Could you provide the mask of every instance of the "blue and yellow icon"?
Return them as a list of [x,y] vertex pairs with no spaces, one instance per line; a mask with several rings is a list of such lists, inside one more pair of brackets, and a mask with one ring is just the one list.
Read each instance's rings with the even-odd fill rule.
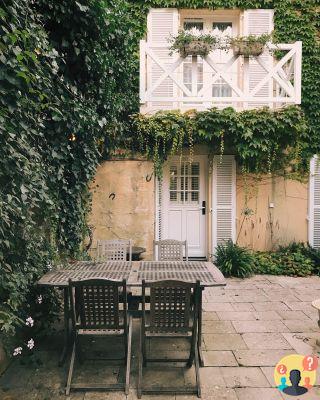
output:
[[318,357],[314,355],[308,355],[308,356],[296,354],[292,354],[284,357],[277,364],[274,371],[274,377],[277,388],[286,394],[293,396],[300,396],[308,392],[314,385],[316,381],[316,370],[318,366]]

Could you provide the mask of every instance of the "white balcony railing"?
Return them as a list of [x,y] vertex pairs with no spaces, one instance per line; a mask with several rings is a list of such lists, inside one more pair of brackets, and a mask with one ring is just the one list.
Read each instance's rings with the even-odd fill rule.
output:
[[[233,55],[231,51],[224,57],[225,63],[215,62],[215,51],[201,60],[202,77],[199,85],[199,58],[195,57],[189,58],[189,74],[191,78],[186,84],[183,65],[187,60],[176,54],[170,55],[168,48],[163,46],[159,47],[149,45],[146,41],[142,40],[140,44],[140,90],[141,112],[153,112],[163,109],[205,109],[215,106],[221,107],[232,106],[237,109],[257,108],[264,105],[274,108],[287,104],[301,104],[301,80],[302,42],[298,41],[292,44],[286,44],[268,45],[269,49],[281,51],[282,58],[274,58],[268,51],[257,57],[247,58],[240,56]],[[228,88],[229,97],[213,94],[212,87],[218,82],[223,82]]]

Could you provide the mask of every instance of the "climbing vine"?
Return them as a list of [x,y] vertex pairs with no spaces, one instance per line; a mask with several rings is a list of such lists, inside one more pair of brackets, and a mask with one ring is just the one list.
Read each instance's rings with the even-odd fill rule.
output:
[[[216,109],[211,112],[200,113],[192,121],[193,128],[198,128],[200,121],[207,126],[206,119],[215,118],[220,129],[213,127],[212,131],[205,128],[202,134],[193,129],[193,139],[194,143],[204,142],[212,147],[220,154],[225,142],[226,147],[225,151],[235,150],[238,159],[241,163],[249,166],[251,171],[258,172],[270,172],[279,171],[287,166],[284,164],[290,160],[292,171],[302,168],[306,170],[311,156],[320,151],[320,93],[318,89],[320,84],[320,70],[314,66],[320,64],[320,49],[319,30],[320,24],[319,11],[316,0],[163,0],[149,0],[145,1],[131,1],[133,11],[138,25],[146,29],[146,15],[150,7],[200,8],[217,9],[230,9],[234,8],[245,9],[265,8],[274,9],[274,41],[288,43],[299,40],[303,42],[302,89],[302,100],[301,109],[305,120],[293,122],[286,120],[286,115],[290,118],[294,108],[278,113],[264,111],[235,113],[231,110],[218,112]],[[167,128],[168,119],[177,120],[173,123],[180,123],[183,118],[170,113],[153,116],[149,123],[142,117],[138,117],[137,122],[141,136],[145,125],[145,132],[151,145],[153,141],[151,130],[155,134],[154,139],[161,140],[155,129],[154,124],[166,126],[166,131],[173,135],[172,129]],[[166,146],[167,151],[162,149],[161,156],[162,160],[172,153],[172,147]],[[220,151],[215,142],[218,136],[220,137]],[[190,122],[190,117],[186,116],[182,126]],[[157,164],[156,169],[160,170],[158,161],[153,158]],[[276,141],[279,133],[280,144]],[[224,136],[224,126],[228,125]],[[296,152],[296,162],[292,161]],[[294,128],[288,132],[285,128]],[[177,130],[177,134],[181,137],[181,132]],[[159,123],[164,117],[164,124]],[[300,113],[297,108],[295,116]],[[240,134],[236,134],[235,127]]]
[[187,146],[192,147],[197,144],[206,144],[213,154],[236,154],[239,166],[248,173],[285,173],[290,177],[304,171],[306,167],[299,150],[306,137],[307,127],[305,118],[299,106],[291,106],[277,110],[262,109],[258,110],[246,110],[238,113],[232,108],[227,108],[220,110],[214,108],[207,111],[182,114],[178,112],[159,112],[152,116],[146,116],[139,114],[134,117],[134,126],[138,134],[138,149],[149,157],[153,159],[156,173],[161,174],[162,164],[168,155],[182,153],[182,149]]

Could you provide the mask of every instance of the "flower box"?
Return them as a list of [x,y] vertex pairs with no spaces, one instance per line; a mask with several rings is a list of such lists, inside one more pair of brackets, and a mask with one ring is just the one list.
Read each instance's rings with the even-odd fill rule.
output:
[[200,40],[194,40],[189,43],[184,45],[180,50],[180,56],[184,58],[188,56],[199,56],[197,55],[204,57],[208,55],[212,49],[212,44],[206,43]]
[[241,55],[245,57],[256,56],[258,56],[262,54],[264,50],[264,44],[259,42],[252,43],[252,42],[245,41],[239,42],[241,41],[238,42],[233,44],[232,47],[233,51],[235,55]]

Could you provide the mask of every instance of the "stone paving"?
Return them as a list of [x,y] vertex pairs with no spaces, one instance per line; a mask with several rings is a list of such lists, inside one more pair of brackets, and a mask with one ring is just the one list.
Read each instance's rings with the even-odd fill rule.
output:
[[[316,339],[320,337],[317,321],[318,315],[311,305],[312,300],[320,297],[320,277],[299,278],[267,276],[255,276],[244,280],[229,278],[226,288],[212,288],[205,290],[203,308],[203,343],[205,367],[201,368],[202,399],[207,400],[272,400],[293,398],[283,394],[274,387],[273,374],[274,367],[281,357],[293,353],[306,354],[317,353]],[[58,368],[57,363],[62,337],[57,334],[38,345],[38,354],[43,363],[40,367],[31,367],[14,362],[0,379],[0,400],[51,400],[66,399],[63,390],[66,367]],[[145,373],[144,382],[149,385],[165,385],[169,382],[175,385],[192,385],[194,381],[194,369],[187,370],[179,368],[152,368]],[[103,381],[112,383],[123,379],[123,368],[106,366],[102,361],[96,362],[89,361],[83,365],[77,367],[76,380],[86,379],[95,382]],[[77,392],[69,397],[73,400],[85,400],[126,399],[125,395],[120,392],[101,393],[97,392]],[[185,342],[177,343],[172,341],[165,343],[157,343],[152,347],[163,355],[181,356],[187,348]],[[133,353],[131,387],[127,400],[136,400],[136,387],[137,367],[136,352]],[[197,396],[171,395],[143,395],[143,399],[174,400],[182,400],[195,399]],[[305,395],[295,398],[305,400],[320,399],[320,375],[316,386]],[[133,349],[137,348],[138,343],[139,323],[135,321],[134,326]],[[117,344],[109,344],[108,348],[118,350]],[[99,344],[87,343],[90,348]]]

